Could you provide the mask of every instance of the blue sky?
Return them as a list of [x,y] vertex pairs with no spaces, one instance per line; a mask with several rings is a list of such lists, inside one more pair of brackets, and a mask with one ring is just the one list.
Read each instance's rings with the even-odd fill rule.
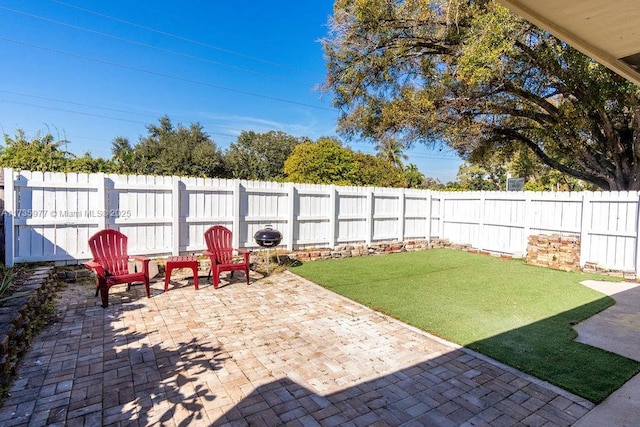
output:
[[[161,115],[168,115],[174,124],[199,122],[220,149],[226,150],[242,131],[264,132],[278,130],[296,136],[306,136],[315,140],[322,136],[335,136],[339,112],[331,106],[331,94],[316,90],[325,77],[325,64],[319,39],[327,35],[327,22],[332,13],[332,1],[165,1],[0,0],[0,59],[0,131],[14,137],[16,129],[23,129],[30,136],[45,132],[69,141],[68,150],[79,155],[88,151],[94,156],[111,158],[111,143],[115,137],[127,137],[133,145],[147,133],[146,125],[156,122]],[[418,144],[409,151],[407,163],[415,163],[424,174],[444,182],[454,180],[460,161],[447,147],[441,151]],[[373,144],[340,138],[351,149],[374,154]]]

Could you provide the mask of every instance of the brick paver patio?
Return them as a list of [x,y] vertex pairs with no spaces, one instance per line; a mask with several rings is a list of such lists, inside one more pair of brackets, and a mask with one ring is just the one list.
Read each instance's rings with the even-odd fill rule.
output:
[[419,425],[436,426],[479,425],[504,426],[522,425],[535,426],[571,425],[594,407],[591,403],[472,352],[457,347],[334,294],[287,272],[253,281],[248,288],[241,277],[215,291],[208,281],[202,280],[197,292],[191,280],[173,281],[165,294],[162,277],[152,284],[152,299],[147,299],[141,286],[111,288],[109,309],[102,309],[90,283],[69,285],[59,296],[57,318],[40,334],[20,369],[19,376],[0,410],[0,426],[147,426],[272,425],[311,426]]

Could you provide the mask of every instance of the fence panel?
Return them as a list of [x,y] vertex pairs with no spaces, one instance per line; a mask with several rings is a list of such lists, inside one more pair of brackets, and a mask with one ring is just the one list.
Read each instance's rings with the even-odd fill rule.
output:
[[[99,219],[103,214],[95,181],[100,177],[83,174],[71,174],[32,172],[24,171],[13,182],[13,206],[7,206],[8,213],[12,215],[11,222],[12,226],[5,229],[6,237],[10,242],[13,262],[61,261],[71,258],[82,258],[87,256],[86,240],[98,227]],[[13,179],[11,174],[5,179]]]
[[475,247],[481,248],[480,233],[480,229],[483,198],[483,193],[477,192],[463,193],[441,194],[442,212],[441,224],[442,228],[441,233],[441,238],[448,239],[455,243],[461,243],[470,244]]
[[336,224],[332,220],[335,215],[335,207],[333,204],[336,198],[331,195],[336,191],[332,186],[297,185],[297,202],[294,209],[294,218],[295,222],[294,237],[294,246],[301,248],[324,246],[334,246],[333,237],[336,234],[331,229]]
[[179,225],[180,247],[178,252],[196,253],[205,249],[204,232],[214,224],[221,224],[233,230],[234,216],[234,182],[230,180],[205,178],[184,178],[179,188]]
[[430,205],[431,201],[430,193],[422,191],[413,190],[405,192],[404,205],[404,213],[403,217],[404,221],[404,240],[419,239],[428,239],[430,236],[431,209]]
[[583,198],[581,193],[569,193],[550,192],[546,193],[532,193],[530,205],[528,209],[530,210],[530,228],[532,234],[552,234],[556,233],[579,234],[581,230],[582,217],[583,211]]
[[524,193],[508,192],[501,192],[499,193],[491,193],[485,194],[483,207],[482,218],[483,224],[481,236],[481,245],[480,249],[488,251],[509,254],[519,254],[523,255],[526,251],[525,223],[526,201],[524,197]]
[[133,254],[143,254],[164,255],[171,254],[174,245],[173,236],[173,194],[172,177],[123,175],[107,175],[106,180],[106,227],[117,229],[128,236],[128,249]]
[[602,192],[600,193],[589,193],[585,199],[590,205],[589,211],[590,215],[586,220],[586,224],[581,243],[583,249],[582,260],[617,270],[636,271],[636,252],[638,233],[637,227],[638,221],[638,192]]
[[367,188],[349,187],[337,187],[336,215],[337,229],[336,243],[341,244],[364,244],[371,240],[370,215],[371,217],[371,190]]
[[403,194],[397,189],[376,188],[372,193],[372,236],[371,241],[390,241],[397,240],[400,234],[401,220],[402,219],[399,215],[401,211],[404,207],[402,199]]
[[288,221],[289,215],[289,189],[282,183],[259,182],[255,181],[249,181],[245,183],[244,190],[241,195],[240,211],[241,225],[239,238],[241,247],[254,248],[260,247],[254,241],[253,236],[257,231],[269,225],[281,232],[283,236],[283,241],[289,241],[292,237],[289,233]]

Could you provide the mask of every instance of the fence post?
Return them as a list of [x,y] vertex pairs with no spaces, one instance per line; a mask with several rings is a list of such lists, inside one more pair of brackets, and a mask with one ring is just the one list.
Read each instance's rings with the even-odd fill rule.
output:
[[439,203],[438,236],[441,240],[445,238],[444,222],[445,224],[445,205],[446,201],[445,192],[439,191]]
[[531,192],[527,191],[524,194],[525,198],[524,205],[524,213],[523,236],[523,249],[524,247],[523,255],[526,259],[528,248],[528,239],[531,233],[532,217],[532,201]]
[[[5,260],[5,236],[4,219],[0,223],[0,259]],[[5,211],[4,198],[4,174],[0,174],[0,210],[4,217]]]
[[[635,235],[636,247],[634,264],[636,278],[640,277],[640,198],[638,198],[636,214],[636,237]],[[582,250],[582,241],[581,243],[581,252]],[[636,193],[638,197],[640,193]]]
[[[588,238],[590,230],[589,225],[592,215],[592,192],[585,191],[582,195],[581,224],[580,222],[580,267],[583,268],[588,260],[589,247]],[[637,268],[637,261],[636,263],[636,270]]]
[[3,213],[4,221],[5,255],[4,262],[7,267],[13,267],[14,263],[14,232],[15,232],[13,224],[14,217],[15,201],[14,174],[12,168],[5,168],[3,173],[4,179],[4,209]]
[[372,187],[367,187],[366,202],[366,209],[368,212],[366,218],[366,231],[365,242],[367,246],[371,245],[373,239],[374,227],[374,193]]
[[432,201],[432,197],[433,191],[431,190],[426,190],[426,201],[425,199],[426,207],[425,209],[426,221],[425,237],[428,243],[431,241],[431,228],[433,205]]
[[482,250],[486,249],[488,245],[487,242],[485,223],[486,199],[486,195],[485,191],[480,191],[479,207],[478,222],[477,245],[478,249]]
[[[106,190],[106,182],[107,178],[104,173],[96,173],[95,178],[96,190],[98,203],[100,203],[97,209],[101,209],[103,213],[107,213],[109,208],[108,201],[108,196]],[[103,215],[99,215],[96,221],[97,223],[98,230],[106,229],[107,225],[107,214]]]
[[294,237],[296,217],[295,208],[296,204],[297,192],[294,183],[287,183],[288,191],[288,211],[287,238],[286,245],[288,250],[292,251],[294,247]]
[[[233,220],[232,227],[233,231],[232,236],[232,240],[233,247],[237,248],[240,247],[240,235],[241,211],[240,213],[241,205],[242,188],[240,180],[234,178],[233,183]],[[246,238],[251,239],[251,235]]]
[[172,206],[172,255],[176,256],[180,256],[180,178],[177,176],[172,176],[172,190],[171,194]]
[[329,233],[328,235],[330,248],[335,249],[336,245],[337,235],[337,224],[338,220],[337,201],[338,199],[337,194],[337,190],[335,185],[330,185],[329,188]]
[[402,188],[398,197],[399,201],[398,218],[398,242],[404,242],[405,226],[405,200],[406,194],[404,188]]

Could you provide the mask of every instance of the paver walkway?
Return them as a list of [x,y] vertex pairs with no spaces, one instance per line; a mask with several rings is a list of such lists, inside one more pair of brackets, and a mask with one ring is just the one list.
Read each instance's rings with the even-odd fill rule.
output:
[[571,425],[594,407],[591,403],[472,352],[454,346],[330,292],[286,271],[245,286],[241,278],[215,291],[205,279],[197,292],[190,281],[172,282],[169,291],[163,294],[163,280],[152,283],[152,299],[145,298],[141,285],[126,293],[124,286],[111,288],[109,308],[102,310],[90,284],[72,284],[60,294],[57,317],[35,341],[0,412],[1,426],[138,426],[281,425],[302,426],[427,425],[436,426],[477,425],[505,426],[522,425],[536,426]]

